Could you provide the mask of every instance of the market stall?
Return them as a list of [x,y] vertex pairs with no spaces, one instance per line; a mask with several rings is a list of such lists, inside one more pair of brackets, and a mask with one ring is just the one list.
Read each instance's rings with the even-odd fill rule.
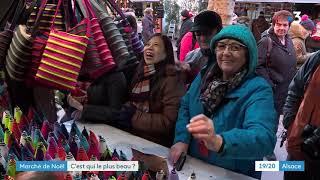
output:
[[[105,137],[107,144],[110,148],[123,149],[124,151],[133,148],[138,150],[147,154],[152,154],[166,158],[169,170],[173,169],[167,158],[169,154],[169,149],[163,146],[154,143],[131,134],[107,125],[99,124],[83,124],[77,123],[80,129],[81,129],[85,126],[87,130],[93,130],[97,135],[101,135]],[[196,175],[197,179],[204,180],[213,180],[217,179],[230,180],[248,180],[255,179],[250,177],[227,170],[220,167],[214,166],[206,163],[200,160],[188,156],[183,168],[181,171],[178,171],[179,179],[185,180],[194,172]],[[128,151],[127,154],[131,154]]]

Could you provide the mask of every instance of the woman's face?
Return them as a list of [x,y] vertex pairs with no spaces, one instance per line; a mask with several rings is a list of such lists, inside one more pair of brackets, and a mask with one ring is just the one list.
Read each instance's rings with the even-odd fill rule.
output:
[[231,39],[224,39],[217,42],[215,50],[218,65],[222,71],[224,80],[226,80],[232,77],[238,72],[239,72],[243,65],[245,65],[247,61],[246,55],[247,51],[246,46],[239,42],[235,40]]
[[157,64],[158,62],[162,61],[166,58],[166,54],[164,44],[162,40],[159,36],[156,36],[152,38],[145,44],[144,49],[144,60],[147,65],[153,64]]

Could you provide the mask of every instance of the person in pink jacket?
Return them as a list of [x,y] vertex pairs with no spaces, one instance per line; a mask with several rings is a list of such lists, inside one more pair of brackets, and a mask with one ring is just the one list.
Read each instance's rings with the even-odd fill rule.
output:
[[193,37],[193,33],[191,32],[189,32],[185,34],[181,41],[180,51],[180,55],[179,59],[182,63],[184,61],[187,54],[191,51],[200,47],[195,37]]

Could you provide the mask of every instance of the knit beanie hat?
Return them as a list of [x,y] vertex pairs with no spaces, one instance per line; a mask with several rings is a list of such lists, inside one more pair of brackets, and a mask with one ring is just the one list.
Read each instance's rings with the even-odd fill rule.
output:
[[312,31],[315,29],[315,25],[312,20],[309,19],[308,15],[303,15],[301,19],[301,20],[300,24],[307,30]]

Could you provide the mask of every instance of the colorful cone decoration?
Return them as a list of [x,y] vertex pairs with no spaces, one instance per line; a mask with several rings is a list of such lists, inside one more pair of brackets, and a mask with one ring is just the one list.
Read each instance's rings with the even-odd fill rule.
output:
[[85,127],[85,125],[82,131],[83,136],[84,135],[88,142],[89,140],[89,135]]
[[0,126],[0,140],[4,141],[4,132],[2,128]]
[[111,178],[110,176],[108,180],[117,180],[114,176],[111,176]]
[[36,145],[40,142],[42,142],[45,147],[48,147],[48,145],[46,141],[43,137],[41,133],[40,129],[36,128],[34,132],[33,147],[38,146]]
[[7,127],[8,129],[8,125],[10,120],[10,113],[8,111],[4,111],[6,112],[3,112],[2,123],[6,129]]
[[81,180],[81,174],[77,173],[74,177],[73,175],[73,180]]
[[99,135],[99,150],[100,154],[104,153],[105,150],[107,145],[106,142],[106,141],[103,137]]
[[168,180],[179,180],[179,177],[175,169],[171,169],[173,170],[170,172]]
[[65,178],[65,180],[73,180],[73,179],[72,175],[68,173]]
[[7,146],[9,141],[10,135],[11,134],[9,130],[10,129],[6,129],[4,135],[4,142]]
[[74,138],[78,148],[79,146],[80,148],[80,139],[77,134],[76,136],[75,134]]
[[98,158],[99,159],[100,159],[100,155],[98,147],[98,145],[91,142],[90,141],[90,146],[88,152],[88,156],[91,157],[92,155]]
[[89,161],[89,159],[85,150],[84,147],[81,146],[79,149],[79,150],[77,154],[77,159],[75,160],[80,161]]
[[[109,179],[113,177],[114,179],[115,177],[113,176],[115,176],[115,172],[107,171],[103,171],[104,178],[102,179]],[[115,179],[115,180],[116,180],[117,179]]]
[[123,173],[116,179],[119,180],[128,180],[128,179],[125,173]]
[[15,107],[14,110],[14,118],[18,124],[19,123],[20,123],[21,118],[22,114],[22,112],[20,108],[19,107]]
[[30,129],[29,128],[29,123],[26,116],[22,115],[22,116],[18,125],[20,130],[23,131],[27,131],[28,133]]
[[69,152],[66,156],[66,161],[75,161],[75,159],[71,152]]
[[97,157],[96,157],[92,155],[90,159],[90,161],[98,161]]
[[49,132],[48,137],[48,141],[50,138],[54,138],[54,139],[57,143],[57,145],[59,141],[58,140],[58,139],[53,132]]
[[141,179],[142,180],[147,180],[151,179],[148,171],[145,171]]
[[12,129],[13,135],[14,135],[16,140],[20,140],[21,134],[21,132],[16,121],[15,123],[14,121]]
[[49,132],[50,131],[49,120],[48,122],[47,120],[43,122],[41,129],[41,133],[45,140],[49,139],[48,138]]
[[48,145],[49,143],[48,148],[48,153],[53,159],[55,158],[58,151],[57,147],[58,149],[58,147],[56,142],[53,137],[50,137],[48,140]]
[[64,124],[63,123],[60,125],[60,129],[62,133],[66,138],[67,139],[69,139],[69,134]]
[[97,145],[98,145],[99,142],[96,135],[95,136],[95,132],[94,134],[91,130],[90,132],[89,139],[89,143],[90,145],[90,141]]
[[11,156],[8,162],[7,170],[7,174],[8,176],[15,177],[16,171],[16,160],[12,157]]
[[84,148],[87,153],[89,149],[89,144],[86,137],[82,134],[81,133],[80,140],[80,146],[84,146],[82,147]]
[[7,127],[10,131],[11,132],[12,132],[13,122],[14,124],[14,119],[10,118],[8,123],[8,127]]
[[62,146],[66,152],[70,152],[70,147],[67,141],[66,140],[62,140],[61,143]]
[[14,138],[12,134],[12,140],[13,138],[11,146],[9,150],[10,153],[10,149],[14,152],[18,159],[21,160],[21,147],[20,146]]
[[53,156],[52,158],[48,152],[47,151],[44,157],[44,160],[47,161],[52,161],[53,160]]
[[[5,159],[1,154],[0,152],[0,166],[1,164],[0,168],[1,170],[0,173],[2,173],[7,167],[7,163]],[[1,169],[1,167],[2,166],[3,169]]]
[[59,124],[60,123],[56,122],[55,121],[53,131],[56,137],[59,138],[59,133],[61,129]]
[[119,154],[118,154],[116,149],[114,149],[112,156],[113,157],[117,157],[119,160],[120,158]]
[[22,161],[33,161],[33,156],[29,149],[22,145],[21,148],[22,157]]
[[46,153],[43,148],[44,148],[44,146],[42,142],[39,142],[39,144],[37,146],[35,154],[35,160],[38,161],[43,161],[44,159],[45,153]]
[[33,154],[35,154],[35,148],[33,148],[32,144],[32,140],[30,136],[27,136],[26,138],[26,142],[25,147],[29,149],[29,151]]
[[77,125],[76,126],[75,120],[72,124],[71,130],[74,130],[75,132],[78,136],[79,138],[81,134],[81,133]]
[[27,142],[26,138],[27,140],[27,132],[25,131],[23,131],[20,138],[20,145],[21,143],[24,147],[26,144],[26,140]]
[[90,180],[100,180],[96,174],[92,174],[90,177]]
[[76,160],[77,156],[78,149],[77,142],[76,144],[74,137],[72,141],[70,144],[70,151],[73,155],[75,158]]
[[100,161],[110,161],[112,158],[111,154],[109,150],[109,149],[106,148],[106,149],[102,155],[100,159]]
[[58,156],[61,161],[64,161],[66,158],[66,153],[63,147],[58,147]]
[[122,161],[127,161],[128,160],[126,155],[120,150],[120,155],[119,159]]

